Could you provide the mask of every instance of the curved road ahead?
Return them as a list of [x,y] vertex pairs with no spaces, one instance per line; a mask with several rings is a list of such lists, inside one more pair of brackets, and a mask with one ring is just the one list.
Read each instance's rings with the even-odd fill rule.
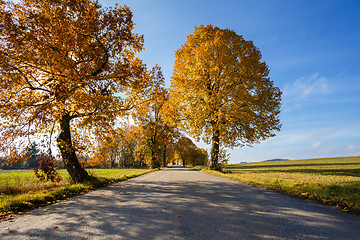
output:
[[191,170],[178,167],[150,173],[145,175],[51,205],[44,208],[34,210],[27,214],[16,217],[12,222],[6,221],[0,222],[0,239],[360,239],[360,217],[343,213],[334,209],[309,202],[291,198],[280,194],[252,187],[230,180]]

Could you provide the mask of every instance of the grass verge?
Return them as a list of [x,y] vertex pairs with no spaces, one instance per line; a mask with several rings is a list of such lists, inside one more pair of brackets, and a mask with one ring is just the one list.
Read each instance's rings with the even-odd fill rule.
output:
[[83,194],[88,192],[108,185],[113,183],[122,181],[148,173],[155,170],[137,169],[93,169],[89,170],[89,173],[96,178],[84,183],[70,184],[69,176],[65,170],[60,171],[63,180],[59,183],[56,184],[47,182],[40,182],[31,171],[25,172],[0,172],[0,220],[5,219],[12,215],[12,214],[25,212],[31,209],[40,207],[77,195]]
[[236,164],[230,164],[225,166],[223,172],[208,170],[203,171],[216,175],[243,182],[250,185],[286,194],[297,198],[313,200],[323,204],[332,206],[343,211],[360,215],[360,156],[356,157],[345,157],[337,158],[315,159],[285,161]]

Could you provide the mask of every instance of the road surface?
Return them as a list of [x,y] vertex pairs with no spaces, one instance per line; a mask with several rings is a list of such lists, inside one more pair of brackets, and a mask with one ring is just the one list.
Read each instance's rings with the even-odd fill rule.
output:
[[25,215],[18,216],[10,222],[6,221],[0,222],[0,239],[360,239],[360,217],[343,213],[337,210],[310,202],[295,199],[276,193],[248,186],[234,181],[187,169],[177,167],[151,173],[119,183],[39,209],[34,210]]

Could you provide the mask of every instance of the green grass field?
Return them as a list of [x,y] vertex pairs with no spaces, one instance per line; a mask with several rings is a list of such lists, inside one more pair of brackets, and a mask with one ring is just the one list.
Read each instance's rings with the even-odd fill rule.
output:
[[307,199],[311,199],[340,209],[343,211],[360,214],[360,156],[355,157],[344,157],[336,158],[314,159],[255,163],[233,164],[229,164],[224,167],[226,173],[204,170],[210,173],[233,179],[255,186],[287,194],[291,196]]
[[30,209],[56,202],[56,201],[65,199],[72,196],[82,194],[87,192],[112,183],[128,179],[152,171],[145,169],[88,169],[89,174],[97,178],[86,183],[76,184],[72,184],[68,173],[64,170],[59,171],[62,178],[61,182],[57,183],[46,182],[42,182],[37,179],[33,171],[0,171],[0,219],[3,217],[13,213],[26,211]]

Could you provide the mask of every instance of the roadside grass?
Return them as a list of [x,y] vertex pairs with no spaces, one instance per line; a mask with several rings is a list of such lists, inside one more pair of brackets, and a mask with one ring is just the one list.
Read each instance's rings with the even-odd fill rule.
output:
[[108,185],[117,182],[132,178],[155,170],[139,169],[88,169],[89,174],[95,178],[85,183],[73,184],[66,170],[59,170],[62,180],[58,183],[42,182],[37,179],[33,171],[0,171],[0,220],[11,214],[24,212],[31,209],[47,205],[73,196],[82,194]]
[[68,184],[68,180],[69,176],[66,171],[60,170],[59,172],[63,180],[59,183],[55,184],[50,182],[42,182],[37,178],[35,176],[33,170],[28,170],[16,171],[10,170],[12,171],[0,171],[0,200],[2,195],[15,195],[32,191],[36,191],[47,190]]
[[355,157],[346,157],[334,158],[312,159],[285,161],[269,162],[234,164],[225,165],[223,172],[208,170],[203,170],[209,173],[243,182],[250,185],[267,189],[286,194],[297,198],[314,200],[321,203],[335,207],[345,212],[360,214],[360,156]]

